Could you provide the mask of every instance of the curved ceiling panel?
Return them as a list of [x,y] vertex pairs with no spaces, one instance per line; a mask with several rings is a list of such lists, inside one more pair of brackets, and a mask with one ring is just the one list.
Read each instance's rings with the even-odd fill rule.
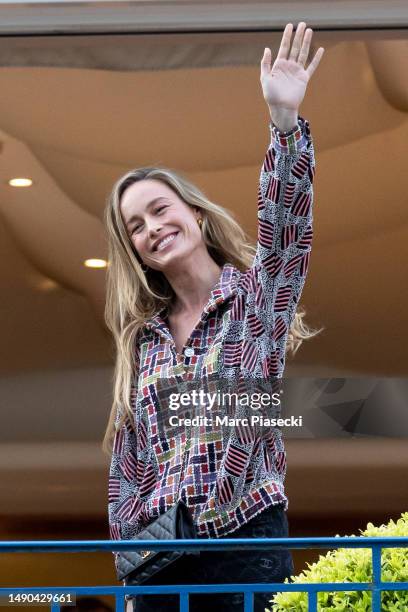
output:
[[[104,271],[86,269],[82,262],[89,257],[106,257],[106,242],[101,221],[105,202],[114,181],[129,168],[149,164],[163,164],[185,172],[213,200],[232,210],[253,237],[256,229],[256,188],[260,167],[269,139],[268,116],[259,85],[258,65],[187,68],[180,65],[177,69],[133,71],[51,67],[3,67],[0,71],[1,160],[0,211],[7,238],[2,247],[4,265],[0,267],[0,281],[8,290],[0,323],[7,348],[2,365],[6,368],[35,368],[111,362],[113,353],[103,323]],[[406,202],[407,180],[403,162],[408,130],[405,112],[396,109],[394,101],[404,101],[403,84],[384,95],[387,80],[380,81],[381,69],[373,53],[376,44],[384,44],[384,36],[368,46],[360,40],[341,41],[335,36],[300,113],[310,121],[315,144],[317,167],[315,190],[315,240],[310,275],[302,298],[312,324],[327,326],[328,332],[304,346],[296,358],[299,365],[371,372],[402,371],[408,367],[401,354],[401,338],[380,322],[388,307],[388,294],[379,292],[379,283],[398,283],[408,217]],[[367,353],[364,343],[342,347],[348,329],[360,330],[367,342],[374,335],[376,352]],[[28,190],[12,190],[7,184],[8,177],[31,174],[35,185]],[[403,311],[407,298],[401,297],[388,325],[404,330]],[[252,53],[257,56],[265,44],[265,34],[251,35]],[[339,308],[337,296],[355,296],[349,309]],[[235,53],[232,33],[223,41],[223,52]],[[101,40],[87,38],[87,53],[91,55],[93,39],[97,58]],[[386,44],[387,53],[400,52],[398,40]],[[167,48],[157,36],[157,59]],[[362,270],[359,277],[350,277],[348,269]],[[336,287],[326,293],[334,277]]]

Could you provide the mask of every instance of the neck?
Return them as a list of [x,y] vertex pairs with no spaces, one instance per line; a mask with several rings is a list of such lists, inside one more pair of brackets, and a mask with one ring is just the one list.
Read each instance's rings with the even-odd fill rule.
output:
[[206,249],[204,253],[201,250],[194,253],[186,260],[182,262],[177,262],[177,266],[170,268],[164,272],[166,277],[174,291],[176,296],[174,301],[171,307],[170,314],[175,315],[183,314],[187,315],[203,309],[208,301],[212,289],[219,279],[222,268],[212,260]]

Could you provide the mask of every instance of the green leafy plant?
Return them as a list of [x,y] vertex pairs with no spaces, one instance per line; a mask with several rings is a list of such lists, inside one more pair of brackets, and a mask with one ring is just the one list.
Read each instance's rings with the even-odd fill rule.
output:
[[[372,568],[371,549],[345,548],[339,548],[324,555],[320,555],[319,560],[312,564],[306,563],[309,569],[303,571],[297,576],[292,576],[291,583],[358,582],[372,582]],[[363,591],[338,592],[318,593],[318,611],[329,611],[346,612],[352,610],[356,612],[371,612],[372,608],[371,599],[371,592]],[[408,581],[408,548],[383,548],[381,557],[382,581],[387,582]],[[272,599],[272,612],[308,612],[308,593],[290,592],[276,594]],[[395,523],[392,519],[387,525],[375,526],[369,522],[365,531],[359,530],[361,535],[369,537],[408,537],[408,512],[404,512]],[[408,610],[408,591],[382,591],[381,612],[402,612]],[[285,578],[285,583],[291,582]]]

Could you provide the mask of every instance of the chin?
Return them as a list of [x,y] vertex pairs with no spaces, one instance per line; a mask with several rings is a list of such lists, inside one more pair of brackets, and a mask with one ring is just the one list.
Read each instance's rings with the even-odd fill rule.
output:
[[160,270],[164,272],[168,269],[172,271],[175,267],[180,266],[181,267],[183,263],[185,263],[188,259],[190,255],[190,251],[181,250],[180,252],[175,253],[168,256],[164,262],[160,262]]

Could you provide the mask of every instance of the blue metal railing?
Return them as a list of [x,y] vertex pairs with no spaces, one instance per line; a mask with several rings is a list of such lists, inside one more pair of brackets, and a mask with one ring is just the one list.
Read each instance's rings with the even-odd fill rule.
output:
[[[364,583],[257,583],[189,585],[125,586],[110,586],[11,588],[0,587],[0,598],[4,606],[5,597],[26,596],[25,603],[31,603],[27,596],[35,597],[47,595],[51,612],[58,611],[67,601],[53,602],[48,598],[70,593],[76,596],[89,595],[109,595],[115,597],[116,611],[121,612],[125,610],[124,595],[153,594],[180,594],[180,612],[189,612],[189,594],[240,592],[244,594],[244,612],[254,612],[253,597],[255,592],[269,593],[276,592],[306,592],[308,596],[308,612],[317,612],[317,596],[318,592],[361,591],[372,591],[372,612],[381,612],[381,592],[386,591],[408,591],[408,582],[381,582],[381,552],[383,548],[408,548],[408,537],[387,537],[381,538],[360,536],[356,537],[278,538],[255,538],[251,539],[235,538],[184,540],[140,541],[121,540],[69,541],[22,541],[0,542],[0,552],[6,553],[19,552],[81,552],[139,550],[163,551],[176,550],[234,550],[282,548],[292,549],[371,548],[373,569],[372,582]],[[48,603],[42,596],[41,602]]]

